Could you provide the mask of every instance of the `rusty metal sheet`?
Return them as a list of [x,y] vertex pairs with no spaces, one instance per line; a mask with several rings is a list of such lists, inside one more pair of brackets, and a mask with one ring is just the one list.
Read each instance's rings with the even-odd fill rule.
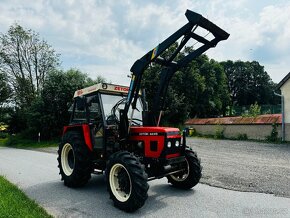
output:
[[255,117],[243,117],[239,116],[235,117],[212,118],[200,118],[190,119],[185,122],[186,125],[191,125],[196,124],[200,125],[211,124],[270,124],[274,123],[281,124],[282,122],[282,115],[280,114],[269,114],[265,115],[260,115],[254,118]]

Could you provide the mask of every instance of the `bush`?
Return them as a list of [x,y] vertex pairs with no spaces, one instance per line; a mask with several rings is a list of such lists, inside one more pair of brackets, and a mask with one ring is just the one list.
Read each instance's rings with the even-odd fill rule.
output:
[[273,123],[272,126],[272,130],[270,135],[266,137],[266,140],[270,142],[277,142],[279,141],[277,127],[278,125],[275,123]]
[[18,136],[14,134],[13,134],[9,136],[6,142],[5,146],[10,147],[15,147],[16,144],[18,144],[20,140]]
[[2,132],[0,132],[0,139],[4,139],[8,137],[8,133]]
[[237,138],[239,140],[248,140],[247,134],[239,134]]
[[248,113],[244,113],[243,112],[242,117],[256,117],[261,114],[261,105],[260,107],[256,101],[255,104],[251,104],[249,109],[250,110],[246,112]]
[[215,133],[214,138],[217,139],[224,139],[225,138],[224,135],[224,128],[219,124],[218,123],[215,127]]

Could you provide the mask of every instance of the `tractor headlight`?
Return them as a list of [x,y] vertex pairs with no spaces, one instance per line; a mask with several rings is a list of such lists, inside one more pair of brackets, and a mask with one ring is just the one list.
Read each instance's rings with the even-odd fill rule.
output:
[[175,145],[177,148],[180,144],[181,143],[177,140],[175,143]]
[[167,146],[169,149],[171,147],[171,143],[172,142],[168,141]]
[[143,147],[143,143],[144,142],[140,141],[137,143],[137,147],[140,149],[144,148]]

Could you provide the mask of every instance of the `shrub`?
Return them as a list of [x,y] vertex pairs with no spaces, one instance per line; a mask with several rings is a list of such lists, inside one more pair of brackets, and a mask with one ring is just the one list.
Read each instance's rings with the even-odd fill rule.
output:
[[242,114],[242,117],[256,117],[261,114],[261,105],[260,107],[256,101],[255,104],[251,104],[249,110],[250,111],[246,111],[248,112]]
[[266,137],[266,140],[272,142],[277,142],[279,141],[277,127],[278,125],[275,123],[273,123],[272,126],[272,130],[270,135]]
[[214,138],[217,139],[224,139],[225,138],[224,135],[224,128],[219,124],[218,123],[215,127],[215,133]]
[[2,132],[0,130],[0,139],[4,139],[8,137],[8,133]]
[[237,138],[239,140],[248,140],[248,138],[247,134],[239,134]]

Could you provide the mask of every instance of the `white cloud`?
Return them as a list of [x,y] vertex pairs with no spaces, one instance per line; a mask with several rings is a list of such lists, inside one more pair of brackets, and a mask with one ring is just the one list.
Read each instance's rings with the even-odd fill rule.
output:
[[210,57],[219,60],[236,59],[247,60],[258,59],[274,80],[278,82],[289,71],[288,62],[290,55],[290,2],[279,0],[272,5],[268,3],[272,1],[255,2],[248,0],[227,1],[223,0],[199,1],[186,0],[178,2],[171,0],[157,2],[152,0],[140,1],[127,0],[118,2],[111,0],[106,1],[98,0],[89,0],[85,1],[69,0],[62,1],[54,0],[40,0],[36,1],[28,0],[1,0],[0,5],[0,32],[6,32],[15,21],[26,28],[30,28],[40,33],[41,37],[45,38],[62,56],[64,68],[75,67],[85,71],[93,77],[98,73],[102,73],[109,81],[124,83],[128,81],[126,76],[135,60],[139,58],[187,22],[184,13],[187,8],[196,11],[219,25],[231,34],[228,40],[220,43],[217,47],[207,52]]
[[[242,6],[237,5],[237,8],[225,6],[227,9],[231,8],[234,12],[233,12],[227,13],[223,9],[216,22],[226,29],[231,34],[228,40],[222,43],[215,49],[209,51],[208,54],[218,60],[228,59],[237,60],[258,60],[261,64],[265,66],[265,70],[269,73],[271,77],[275,82],[279,82],[290,70],[288,63],[290,56],[290,46],[289,42],[290,36],[290,3],[287,2],[282,4],[270,5],[262,6],[256,16],[253,12],[255,8],[247,7],[246,1],[244,1]],[[240,7],[241,7],[244,12],[238,13],[235,12]],[[248,17],[244,15],[248,13]]]
[[284,53],[289,51],[290,47],[289,38],[290,40],[290,4],[288,5],[279,7],[271,6],[265,7],[261,13],[260,14],[260,21],[258,25],[259,25],[260,31],[263,36],[264,42],[261,43],[265,45],[265,46],[270,44],[270,46],[272,46],[277,50]]

